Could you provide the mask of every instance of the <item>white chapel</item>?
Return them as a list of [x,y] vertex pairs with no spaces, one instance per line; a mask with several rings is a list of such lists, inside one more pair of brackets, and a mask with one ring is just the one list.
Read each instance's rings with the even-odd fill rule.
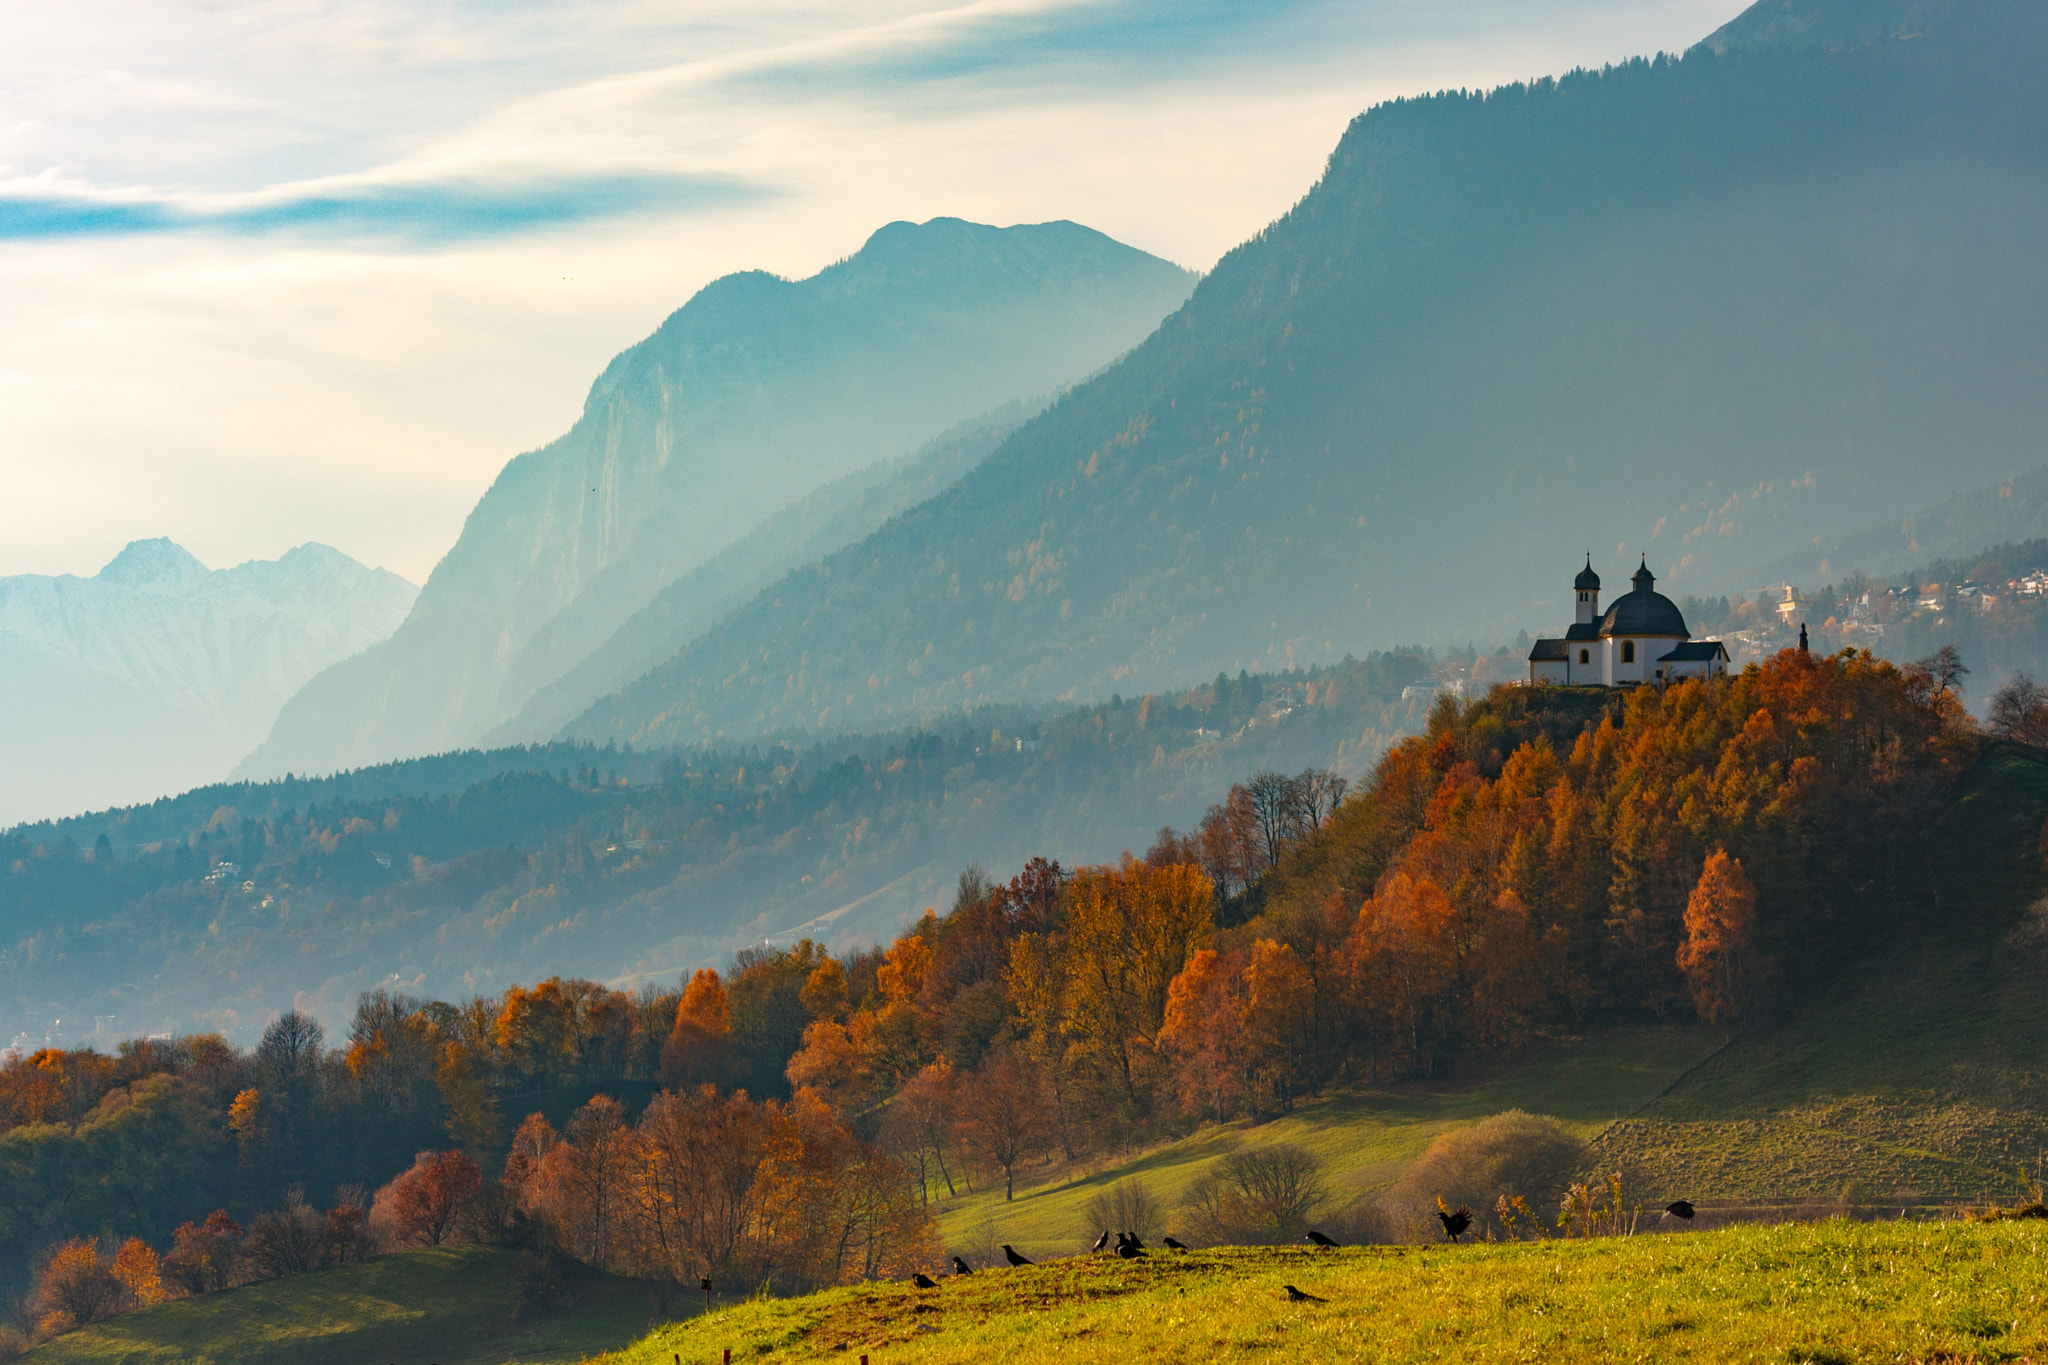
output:
[[1531,683],[1617,687],[1665,683],[1684,678],[1710,678],[1726,674],[1730,656],[1719,640],[1693,640],[1678,606],[1654,590],[1655,580],[1645,561],[1632,578],[1633,590],[1618,597],[1603,615],[1599,607],[1600,580],[1589,558],[1575,580],[1576,620],[1563,638],[1536,640],[1529,656]]

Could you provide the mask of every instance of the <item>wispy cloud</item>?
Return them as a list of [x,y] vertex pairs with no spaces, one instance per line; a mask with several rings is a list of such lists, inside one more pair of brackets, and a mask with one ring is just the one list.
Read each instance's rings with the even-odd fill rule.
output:
[[456,179],[432,182],[393,183],[370,180],[304,189],[291,187],[252,196],[168,196],[96,194],[78,187],[52,187],[36,181],[0,186],[0,241],[180,232],[208,232],[240,235],[297,234],[355,242],[376,241],[418,246],[472,240],[656,214],[679,216],[701,211],[758,205],[776,193],[766,184],[727,174],[620,173],[584,175],[547,175],[506,183]]
[[212,563],[270,556],[310,538],[424,578],[511,453],[550,441],[580,412],[592,375],[713,277],[743,268],[801,277],[848,253],[885,221],[955,215],[998,224],[1068,217],[1195,268],[1207,265],[1305,192],[1349,119],[1382,96],[1528,77],[1697,41],[1745,0],[236,0],[68,0],[0,6],[0,474],[0,572],[92,571],[129,539],[170,533]]

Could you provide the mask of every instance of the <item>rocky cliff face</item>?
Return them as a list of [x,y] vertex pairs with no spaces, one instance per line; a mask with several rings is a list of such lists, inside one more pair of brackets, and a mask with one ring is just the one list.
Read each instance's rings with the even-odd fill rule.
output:
[[26,575],[0,579],[0,823],[149,798],[219,778],[266,732],[286,699],[320,670],[389,636],[411,608],[417,587],[324,545],[307,544],[279,558],[213,571],[167,538],[134,542],[93,577]]
[[556,443],[513,460],[474,510],[457,544],[432,574],[412,615],[390,642],[321,676],[287,707],[270,738],[239,770],[250,777],[335,768],[471,743],[517,713],[526,700],[598,648],[660,591],[811,488],[908,451],[959,420],[1085,375],[1136,343],[1187,296],[1191,274],[1070,222],[1000,229],[943,219],[881,228],[857,254],[802,282],[744,273],[710,284],[645,341],[617,357],[594,384],[580,421]]

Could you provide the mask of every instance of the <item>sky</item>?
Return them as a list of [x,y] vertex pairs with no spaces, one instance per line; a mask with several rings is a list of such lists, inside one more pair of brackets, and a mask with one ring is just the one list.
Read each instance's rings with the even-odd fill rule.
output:
[[1381,99],[1444,88],[1483,87],[1690,46],[1741,8],[1739,0],[837,0],[490,0],[72,0],[0,6],[0,479],[0,573],[94,573],[130,539],[168,535],[216,568],[319,541],[422,582],[505,461],[566,431],[599,370],[712,278],[746,268],[802,278],[851,253],[882,223],[950,215],[1001,225],[1068,218],[1199,271],[1283,212],[1311,187],[1348,120]]

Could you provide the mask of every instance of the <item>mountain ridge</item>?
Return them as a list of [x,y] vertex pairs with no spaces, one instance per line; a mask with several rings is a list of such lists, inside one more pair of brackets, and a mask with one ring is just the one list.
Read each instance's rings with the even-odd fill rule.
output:
[[2022,225],[2048,216],[2048,128],[2030,74],[2048,42],[2040,8],[1989,2],[1951,17],[1931,36],[1833,51],[1693,52],[1486,92],[1390,101],[1354,120],[1314,189],[1285,216],[1225,256],[1155,335],[1025,426],[957,485],[813,568],[797,570],[677,657],[562,729],[562,738],[656,744],[901,723],[968,705],[1142,692],[1237,668],[1276,668],[1461,629],[1496,638],[1552,624],[1586,543],[1645,553],[1677,592],[1715,591],[1762,559],[1927,502],[1968,477],[1988,481],[2039,462],[2034,431],[2048,390],[2048,274]]
[[0,793],[0,823],[182,789],[224,774],[298,687],[321,669],[388,636],[410,609],[418,588],[386,570],[367,567],[332,547],[310,542],[279,556],[214,571],[168,538],[133,541],[95,575],[21,575],[0,579],[0,752],[7,781]]

